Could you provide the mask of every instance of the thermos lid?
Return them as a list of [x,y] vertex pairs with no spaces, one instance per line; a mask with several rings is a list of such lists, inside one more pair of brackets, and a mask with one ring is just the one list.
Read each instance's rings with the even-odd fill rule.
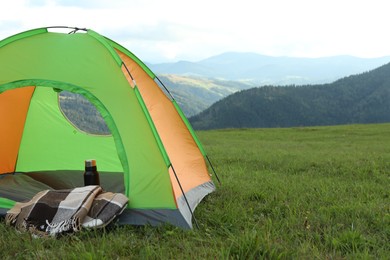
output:
[[89,160],[85,160],[85,166],[87,167],[91,167],[96,166],[96,160],[94,159],[87,159]]

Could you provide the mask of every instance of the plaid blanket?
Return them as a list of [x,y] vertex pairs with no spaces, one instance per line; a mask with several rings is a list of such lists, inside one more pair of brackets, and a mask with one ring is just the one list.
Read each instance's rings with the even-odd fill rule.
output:
[[24,231],[28,231],[37,236],[55,236],[61,233],[78,231],[83,227],[103,227],[110,223],[115,217],[121,214],[128,202],[128,198],[122,194],[117,194],[109,192],[104,192],[100,186],[86,186],[68,190],[45,190],[38,193],[28,202],[18,203],[6,213],[6,224],[15,226],[17,230]]

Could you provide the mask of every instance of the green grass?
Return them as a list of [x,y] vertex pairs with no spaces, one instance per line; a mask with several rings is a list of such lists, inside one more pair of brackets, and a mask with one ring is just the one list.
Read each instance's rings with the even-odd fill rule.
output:
[[144,259],[261,259],[293,258],[301,259],[389,259],[390,251],[390,124],[364,125],[278,129],[252,129],[207,131],[198,133],[222,181],[222,185],[217,185],[217,191],[208,196],[194,212],[201,229],[186,231],[171,226],[151,227],[122,226],[100,231],[84,231],[77,234],[56,239],[33,239],[27,234],[17,234],[13,228],[0,224],[0,259],[50,259],[54,258],[77,259],[125,259],[129,258]]

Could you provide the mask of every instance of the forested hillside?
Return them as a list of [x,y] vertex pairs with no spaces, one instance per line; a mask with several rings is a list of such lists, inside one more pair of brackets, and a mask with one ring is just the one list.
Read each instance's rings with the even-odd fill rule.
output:
[[190,119],[195,129],[255,127],[280,127],[345,124],[356,123],[371,123],[390,122],[390,63],[369,72],[343,78],[330,84],[281,87],[268,86],[246,90],[233,94],[215,104],[208,109]]
[[71,93],[66,91],[62,91],[59,95],[60,106],[64,115],[67,117],[70,122],[79,129],[85,132],[92,134],[106,135],[111,134],[104,120],[93,104],[89,102],[86,98],[79,94]]

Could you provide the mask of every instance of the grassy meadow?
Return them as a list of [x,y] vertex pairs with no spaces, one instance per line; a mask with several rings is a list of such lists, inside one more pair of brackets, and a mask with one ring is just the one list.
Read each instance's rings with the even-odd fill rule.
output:
[[152,227],[114,226],[106,230],[85,231],[56,239],[33,239],[27,234],[17,234],[13,228],[0,224],[0,259],[129,259],[290,259],[389,259],[390,253],[390,124],[360,125],[274,129],[251,129],[203,131],[197,132],[223,184],[216,183],[217,191],[209,195],[194,212],[201,229],[186,231],[170,226]]

